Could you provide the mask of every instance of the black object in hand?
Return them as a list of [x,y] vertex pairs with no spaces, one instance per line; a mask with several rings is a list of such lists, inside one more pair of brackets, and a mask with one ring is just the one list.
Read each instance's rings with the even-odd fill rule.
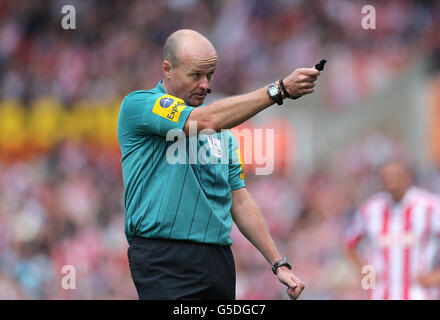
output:
[[326,59],[322,59],[319,63],[315,65],[315,69],[319,70],[317,71],[322,71],[324,68],[324,66],[327,61]]

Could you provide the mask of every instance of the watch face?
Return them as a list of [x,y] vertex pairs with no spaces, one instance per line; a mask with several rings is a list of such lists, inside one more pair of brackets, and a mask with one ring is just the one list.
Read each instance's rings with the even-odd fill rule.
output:
[[278,94],[279,91],[277,87],[275,86],[271,86],[268,88],[269,90],[270,95],[274,96]]

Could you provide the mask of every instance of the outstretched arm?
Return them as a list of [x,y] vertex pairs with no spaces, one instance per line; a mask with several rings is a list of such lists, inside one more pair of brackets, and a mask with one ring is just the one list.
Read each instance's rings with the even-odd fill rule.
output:
[[[232,206],[231,211],[233,219],[241,233],[254,245],[271,265],[282,258],[270,234],[264,217],[261,213],[256,204],[248,192],[246,188],[241,188],[236,190],[232,191]],[[279,281],[288,287],[287,292],[291,299],[297,299],[304,288],[304,284],[287,267],[283,266],[277,269],[277,277]]]
[[[192,110],[185,124],[184,129],[185,133],[189,135],[189,126],[190,122],[196,123],[197,128],[197,132],[206,129],[212,129],[218,132],[222,129],[229,129],[234,127],[249,119],[266,108],[275,103],[267,94],[267,86],[249,93],[241,95],[225,98],[214,102],[205,107]],[[318,76],[320,72],[313,68],[301,68],[296,70],[283,80],[287,91],[292,96],[297,97],[312,93]],[[284,93],[281,98],[285,98]],[[275,82],[279,85],[278,81]]]

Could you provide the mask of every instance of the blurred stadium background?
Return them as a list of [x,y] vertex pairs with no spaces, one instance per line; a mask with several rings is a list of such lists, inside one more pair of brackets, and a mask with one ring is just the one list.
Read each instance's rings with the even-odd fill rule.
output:
[[[127,245],[123,232],[123,189],[116,126],[119,104],[129,91],[154,87],[161,76],[161,47],[168,34],[180,28],[193,28],[207,36],[218,49],[219,63],[208,102],[226,96],[250,91],[285,76],[297,67],[312,66],[324,57],[329,61],[319,80],[314,94],[265,111],[240,128],[275,128],[275,172],[268,176],[254,176],[255,165],[246,165],[246,184],[263,211],[276,242],[293,263],[297,275],[307,284],[302,299],[363,299],[360,276],[343,256],[342,237],[359,202],[379,189],[374,168],[386,157],[396,154],[414,160],[418,184],[440,195],[440,3],[436,1],[287,1],[232,1],[173,0],[153,1],[48,1],[2,0],[0,4],[0,299],[137,299],[130,276],[126,254]],[[237,271],[237,299],[287,299],[285,288],[277,282],[263,258],[234,227],[232,233]],[[65,264],[76,267],[77,290],[61,289],[62,268]],[[376,7],[376,30],[363,30],[361,9],[366,3]],[[63,30],[61,9],[67,3],[76,8],[76,30]]]

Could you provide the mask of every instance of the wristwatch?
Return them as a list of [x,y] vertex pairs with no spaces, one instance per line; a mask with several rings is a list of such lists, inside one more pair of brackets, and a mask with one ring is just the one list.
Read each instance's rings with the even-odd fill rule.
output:
[[291,270],[292,269],[292,265],[289,263],[287,258],[285,257],[284,257],[280,260],[275,262],[272,266],[272,270],[275,275],[277,274],[277,269],[282,266],[286,266],[287,268]]
[[282,105],[283,103],[281,92],[281,91],[278,85],[272,82],[273,83],[269,83],[267,90],[267,92],[270,98],[275,101],[278,105]]

